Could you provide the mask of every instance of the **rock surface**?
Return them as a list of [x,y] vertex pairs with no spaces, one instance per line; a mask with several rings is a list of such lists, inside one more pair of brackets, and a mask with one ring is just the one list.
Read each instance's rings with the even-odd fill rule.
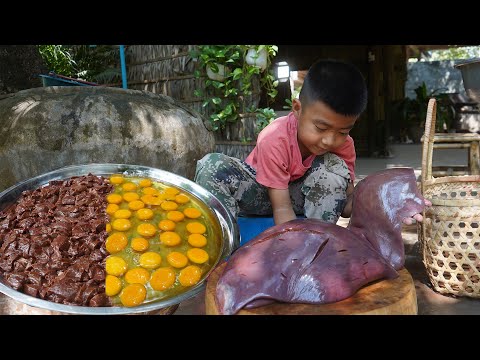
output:
[[20,181],[69,165],[96,163],[120,163],[151,166],[193,179],[197,160],[215,149],[214,134],[207,128],[208,124],[201,115],[170,97],[143,91],[114,88],[82,86],[60,87],[55,86],[29,89],[20,91],[0,100],[0,192]]

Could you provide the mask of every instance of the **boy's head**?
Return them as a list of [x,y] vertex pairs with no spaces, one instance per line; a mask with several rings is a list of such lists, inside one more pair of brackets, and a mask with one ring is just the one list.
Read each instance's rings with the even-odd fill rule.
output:
[[321,101],[335,112],[342,115],[351,116],[359,116],[365,109],[367,105],[367,87],[364,77],[354,65],[337,60],[327,59],[325,60],[319,60],[312,65],[305,77],[299,97],[302,107],[306,107],[317,101]]
[[293,99],[292,110],[298,120],[297,137],[303,159],[311,154],[320,155],[329,152],[343,145],[347,139],[350,131],[358,118],[365,109],[367,104],[367,88],[364,78],[357,68],[350,64],[336,60],[319,60],[311,66],[306,76],[298,99]]

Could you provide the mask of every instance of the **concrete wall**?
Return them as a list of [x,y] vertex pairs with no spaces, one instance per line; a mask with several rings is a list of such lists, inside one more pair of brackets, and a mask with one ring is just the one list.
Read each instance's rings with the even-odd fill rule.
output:
[[407,68],[408,73],[405,88],[405,96],[411,98],[415,98],[415,94],[414,89],[421,85],[424,80],[428,93],[430,93],[437,89],[443,89],[438,91],[440,93],[446,93],[465,92],[461,72],[459,69],[454,68],[455,63],[460,62],[450,60],[448,61],[442,61],[422,62],[408,63]]

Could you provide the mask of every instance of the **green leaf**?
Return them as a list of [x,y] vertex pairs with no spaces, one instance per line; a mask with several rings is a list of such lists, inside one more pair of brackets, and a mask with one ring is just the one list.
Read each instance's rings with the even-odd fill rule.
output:
[[248,69],[248,73],[251,74],[259,74],[260,72],[260,67],[256,66],[250,66]]
[[226,85],[221,82],[217,81],[212,81],[212,85],[217,89],[221,88],[225,86]]
[[217,105],[221,103],[221,99],[217,97],[215,97],[211,99],[213,103]]
[[237,68],[233,71],[232,75],[233,73],[233,79],[236,80],[240,79],[242,75],[242,70],[241,68]]
[[235,88],[230,88],[232,89],[228,89],[225,93],[225,95],[226,97],[235,96],[238,94],[238,90]]
[[219,72],[218,64],[216,63],[211,63],[210,65],[209,63],[209,68],[210,68],[212,72],[217,73]]
[[278,92],[275,88],[273,91],[272,89],[269,93],[268,91],[268,96],[272,98],[272,99],[276,97],[278,93]]

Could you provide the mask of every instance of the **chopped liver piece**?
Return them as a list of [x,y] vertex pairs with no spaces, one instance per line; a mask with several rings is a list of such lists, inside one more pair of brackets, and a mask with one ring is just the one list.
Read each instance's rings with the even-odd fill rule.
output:
[[110,221],[106,211],[106,195],[114,189],[106,178],[89,174],[84,176],[77,176],[64,180],[52,180],[45,186],[34,190],[24,191],[17,202],[0,213],[0,281],[13,289],[38,298],[67,305],[92,306],[112,306],[111,302],[105,292],[105,260],[108,254],[105,248],[105,241],[107,237],[106,224]]

